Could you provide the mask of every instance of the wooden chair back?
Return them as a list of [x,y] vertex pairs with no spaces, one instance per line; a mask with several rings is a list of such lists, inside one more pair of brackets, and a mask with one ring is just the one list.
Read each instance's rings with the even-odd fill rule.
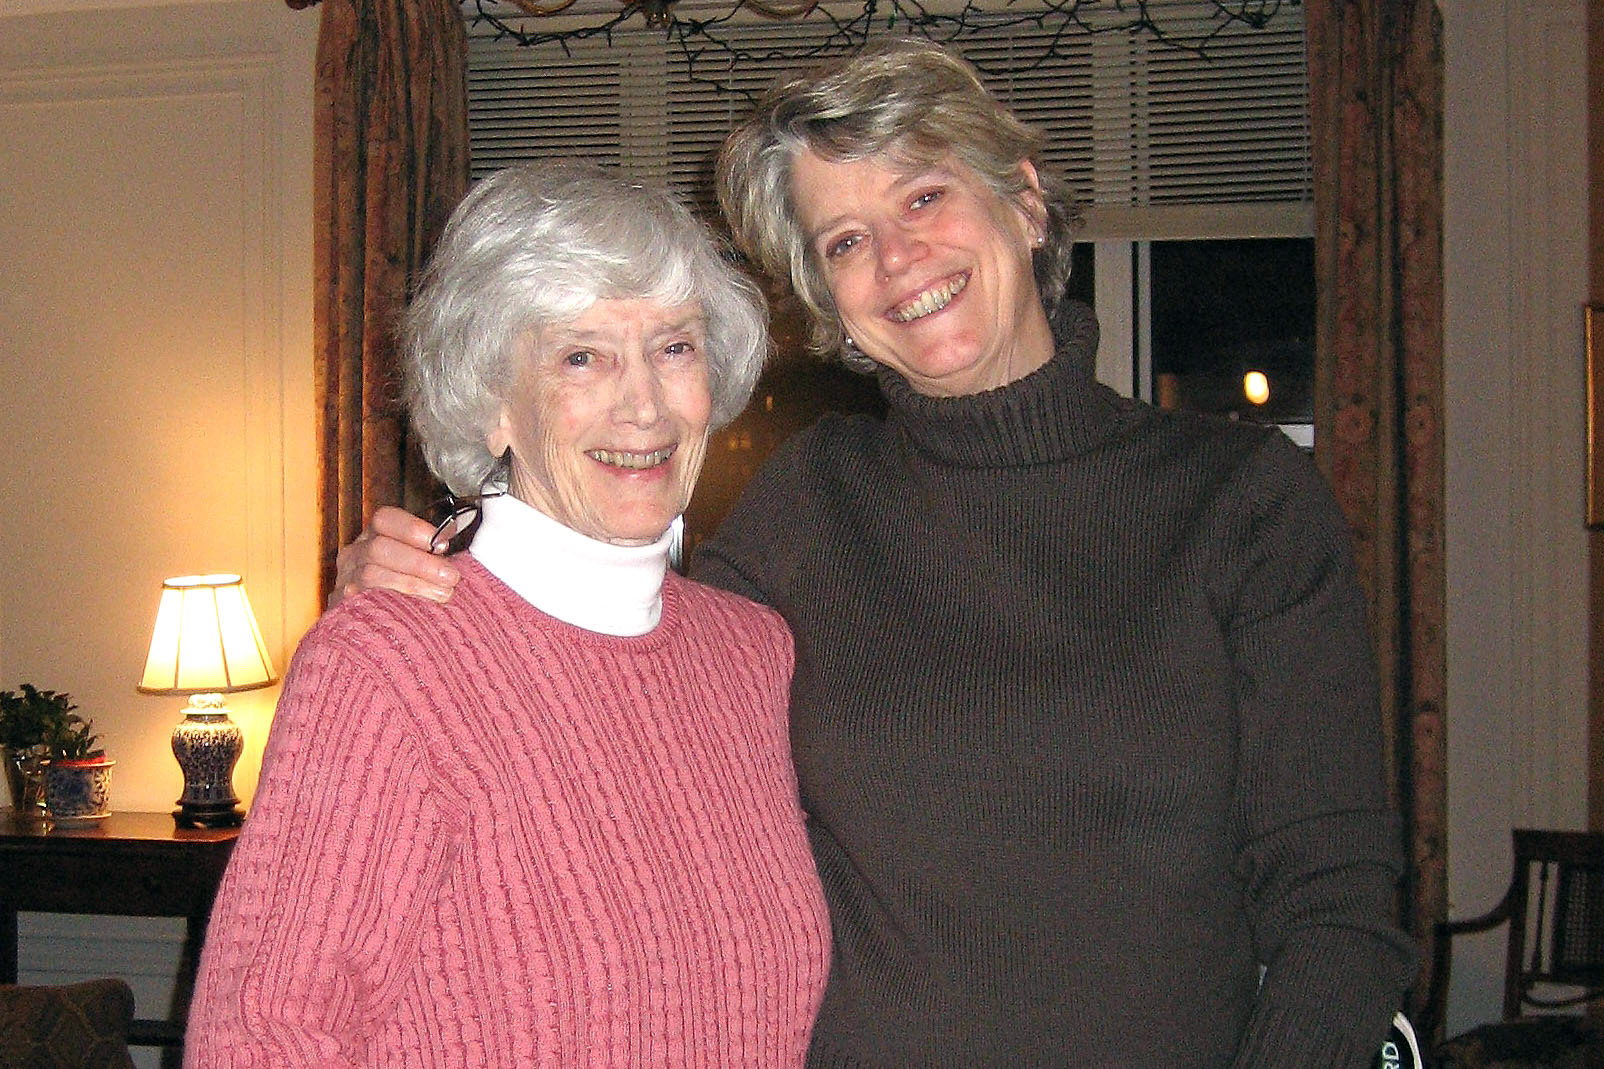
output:
[[1439,924],[1434,935],[1435,970],[1426,1016],[1434,1030],[1443,1022],[1453,936],[1489,930],[1501,924],[1507,925],[1505,974],[1502,1012],[1504,1021],[1518,1019],[1533,1009],[1540,1011],[1576,1005],[1604,995],[1604,833],[1516,829],[1512,832],[1513,868],[1509,889],[1495,908],[1482,916]]

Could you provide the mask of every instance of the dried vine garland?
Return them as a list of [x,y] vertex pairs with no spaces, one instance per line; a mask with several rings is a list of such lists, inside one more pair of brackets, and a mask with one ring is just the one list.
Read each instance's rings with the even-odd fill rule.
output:
[[[615,13],[596,16],[596,21],[547,29],[532,28],[528,18],[558,14],[570,8],[575,0],[473,0],[470,24],[489,27],[496,38],[508,38],[523,46],[555,44],[566,51],[570,42],[603,36],[610,42],[614,33],[637,14],[680,46],[691,80],[729,89],[718,77],[698,74],[698,64],[726,71],[732,66],[778,61],[803,62],[858,49],[875,33],[915,33],[945,44],[959,44],[981,25],[991,32],[1026,25],[1049,32],[1049,46],[1033,61],[1035,66],[1059,55],[1059,43],[1086,34],[1145,33],[1170,46],[1204,55],[1213,39],[1233,25],[1264,29],[1284,8],[1298,7],[1300,0],[1208,0],[1211,17],[1205,30],[1178,31],[1166,26],[1165,8],[1174,9],[1173,0],[1045,0],[1027,5],[1009,0],[987,7],[969,0],[957,11],[932,11],[918,0],[856,0],[862,7],[845,10],[841,4],[822,5],[821,0],[735,0],[725,11],[703,19],[677,9],[674,0],[630,0]],[[829,25],[829,32],[815,44],[784,51],[755,51],[733,42],[724,28],[744,10],[775,21],[809,19]]]

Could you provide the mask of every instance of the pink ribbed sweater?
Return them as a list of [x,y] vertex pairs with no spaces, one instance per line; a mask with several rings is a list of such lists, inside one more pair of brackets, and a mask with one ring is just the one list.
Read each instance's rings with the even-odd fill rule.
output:
[[646,636],[619,638],[576,629],[534,609],[464,554],[463,579],[448,606],[379,592],[348,600],[321,620],[296,652],[267,745],[258,792],[212,913],[185,1050],[187,1067],[800,1066],[829,963],[829,925],[804,833],[789,756],[785,702],[793,658],[789,635],[774,612],[669,574],[660,625]]

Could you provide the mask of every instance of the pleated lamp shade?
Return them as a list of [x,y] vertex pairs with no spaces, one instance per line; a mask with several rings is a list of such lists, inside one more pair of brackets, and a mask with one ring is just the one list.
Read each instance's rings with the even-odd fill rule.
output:
[[147,693],[184,694],[233,692],[268,686],[277,680],[273,666],[239,575],[219,574],[172,578],[164,582],[146,665],[137,690]]

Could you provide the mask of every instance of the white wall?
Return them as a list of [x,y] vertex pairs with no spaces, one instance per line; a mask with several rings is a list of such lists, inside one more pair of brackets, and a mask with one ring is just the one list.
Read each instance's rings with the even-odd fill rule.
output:
[[[311,350],[311,151],[316,12],[293,12],[279,0],[92,9],[77,2],[65,13],[0,16],[0,369],[0,516],[8,517],[0,573],[0,688],[27,682],[71,693],[94,722],[112,758],[115,808],[167,811],[182,787],[168,738],[185,700],[136,694],[162,578],[201,571],[241,572],[279,669],[315,613],[315,474]],[[232,704],[249,740],[235,784],[250,797],[275,691],[237,695]]]
[[[1583,0],[1442,0],[1446,78],[1445,173],[1449,860],[1450,916],[1468,917],[1492,908],[1509,878],[1509,829],[1515,825],[1580,829],[1586,824],[1587,552],[1583,522],[1584,410],[1581,310],[1586,295],[1585,36]],[[1456,941],[1449,1033],[1499,1016],[1502,931]]]
[[[6,548],[0,554],[0,689],[26,682],[72,693],[116,760],[112,800],[117,809],[168,811],[182,788],[168,740],[184,700],[136,694],[162,578],[197,571],[241,572],[279,670],[316,612],[314,399],[311,354],[313,92],[318,11],[292,11],[280,0],[222,0],[169,5],[89,0],[9,0],[0,6],[0,506]],[[21,920],[21,972],[25,983],[118,973],[132,981],[141,1015],[163,1016],[176,964],[182,922],[35,916]],[[276,694],[275,688],[239,696],[231,703],[248,739],[235,784],[250,799]]]

